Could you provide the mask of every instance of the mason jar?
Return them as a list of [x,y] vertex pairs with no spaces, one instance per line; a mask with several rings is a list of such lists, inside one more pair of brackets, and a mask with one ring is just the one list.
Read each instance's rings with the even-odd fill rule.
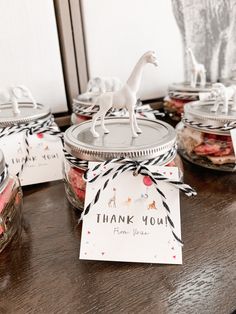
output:
[[[102,162],[116,158],[128,158],[137,161],[149,160],[157,157],[156,166],[178,166],[181,178],[183,171],[181,160],[176,153],[176,133],[173,127],[166,123],[159,120],[138,119],[138,124],[143,132],[137,138],[133,138],[131,133],[129,119],[127,118],[106,118],[106,125],[110,132],[109,134],[103,134],[99,124],[96,128],[100,134],[100,138],[94,138],[90,130],[92,121],[87,121],[80,124],[72,126],[66,130],[64,138],[65,146],[66,151],[69,153],[69,157],[65,158],[64,167],[64,179],[66,195],[70,203],[77,209],[83,210],[86,190],[86,183],[84,180],[84,174],[87,169],[87,165],[88,161]],[[71,158],[80,161],[77,165],[71,162]]]
[[176,121],[180,121],[183,113],[185,104],[190,102],[193,101],[199,100],[199,93],[209,93],[211,90],[211,84],[209,83],[206,84],[204,88],[198,85],[194,88],[190,86],[190,83],[185,83],[173,84],[168,87],[168,94],[164,99],[164,109],[166,113],[170,116],[170,118]]
[[195,101],[197,102],[192,102],[186,105],[184,109],[184,115],[181,122],[176,126],[178,137],[178,146],[180,155],[189,161],[200,166],[216,170],[227,171],[236,171],[236,159],[231,136],[230,130],[236,126],[236,111],[232,111],[231,108],[232,103],[229,104],[229,109],[227,113],[222,113],[222,106],[220,105],[217,111],[213,113],[212,109],[214,105],[214,101]]
[[17,177],[10,176],[7,169],[2,151],[0,149],[0,252],[7,246],[16,235],[21,233],[21,221],[22,199],[22,192],[19,181]]

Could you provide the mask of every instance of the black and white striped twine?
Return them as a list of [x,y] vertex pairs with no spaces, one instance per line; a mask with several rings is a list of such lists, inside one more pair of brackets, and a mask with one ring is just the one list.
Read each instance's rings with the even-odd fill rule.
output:
[[209,124],[199,123],[201,122],[192,121],[186,118],[183,118],[182,120],[184,124],[189,126],[192,127],[203,129],[216,130],[225,131],[229,131],[236,128],[236,121],[232,121],[227,123],[222,126],[214,126]]
[[[158,182],[165,182],[171,185],[184,192],[188,196],[196,195],[196,191],[186,184],[180,181],[171,180],[167,178],[163,175],[157,172],[153,172],[147,167],[155,165],[159,165],[163,163],[163,161],[168,160],[176,154],[176,147],[173,147],[166,153],[158,157],[147,160],[141,161],[134,161],[130,159],[126,158],[116,158],[102,162],[91,169],[88,169],[88,162],[78,159],[72,156],[64,149],[65,158],[73,165],[78,167],[82,167],[87,169],[84,175],[85,181],[90,183],[94,182],[100,178],[106,178],[105,182],[98,190],[92,202],[88,204],[82,213],[79,222],[84,219],[82,218],[89,213],[91,209],[98,201],[101,193],[104,191],[111,181],[121,174],[130,171],[132,171],[134,175],[138,175],[149,176],[152,181],[155,185],[155,189],[162,199],[162,203],[166,212],[168,221],[173,235],[176,240],[182,245],[183,243],[181,239],[176,235],[175,231],[175,227],[174,223],[171,218],[171,214],[169,206],[168,206],[165,194],[160,190],[158,186]],[[104,167],[116,163],[116,165],[112,168],[107,169],[109,170],[104,170]],[[98,172],[94,175],[94,171]]]
[[177,99],[186,100],[191,100],[189,101],[198,100],[199,98],[197,93],[192,94],[188,93],[185,94],[176,92],[169,91],[168,96],[169,94],[169,97]]
[[[171,160],[171,157],[175,157],[177,149],[177,145],[175,145],[168,151],[166,153],[159,156],[158,157],[142,161],[143,166],[144,165],[159,165],[163,164],[166,160]],[[80,159],[71,155],[64,147],[63,151],[65,159],[69,161],[70,164],[77,167],[82,168],[87,170],[88,168],[88,161]],[[107,160],[101,163],[100,164],[101,167],[105,167],[108,163],[113,162],[111,163],[122,161],[130,161],[131,159],[120,157],[121,158],[112,159],[112,162],[111,160]]]
[[[76,103],[76,100],[73,104],[73,111],[75,114],[84,116],[91,117],[96,113],[98,112],[99,108],[99,106],[95,104],[85,105],[86,104]],[[154,114],[154,116],[164,116],[165,114],[151,108],[147,108],[144,104],[143,106],[139,105],[135,107],[135,113],[138,113],[144,115],[150,113]],[[106,116],[111,117],[118,116],[116,115],[124,116],[126,112],[126,109],[116,109],[112,108],[107,112]]]
[[4,181],[5,181],[8,176],[8,167],[6,164],[3,171],[0,175],[0,188],[2,184]]

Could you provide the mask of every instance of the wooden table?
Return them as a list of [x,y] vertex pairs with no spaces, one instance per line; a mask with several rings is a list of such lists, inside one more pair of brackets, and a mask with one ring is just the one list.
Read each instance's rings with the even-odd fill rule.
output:
[[0,255],[0,313],[115,313],[165,313],[172,314],[195,313],[200,314],[211,313],[228,314],[233,312],[236,308],[236,174],[217,173],[200,168],[185,164],[185,181],[197,189],[199,195],[193,199],[182,197],[181,213],[182,217],[182,237],[185,243],[183,250],[183,266],[86,261],[79,261],[79,254],[81,226],[77,227],[77,216],[65,199],[64,188],[62,182],[44,184],[24,189],[24,204],[25,230],[20,241],[16,241]]

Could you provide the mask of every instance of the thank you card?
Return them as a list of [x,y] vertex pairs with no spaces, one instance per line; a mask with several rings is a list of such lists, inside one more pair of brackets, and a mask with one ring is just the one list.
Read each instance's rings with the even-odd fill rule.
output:
[[[111,180],[112,170],[109,178],[101,175],[97,181],[87,183],[86,191],[85,208],[92,204],[88,213],[84,212],[80,253],[80,259],[131,262],[158,263],[173,264],[182,264],[182,248],[180,243],[176,239],[173,234],[173,226],[171,226],[169,218],[174,225],[174,233],[181,239],[179,190],[166,180],[159,180],[156,185],[150,178],[150,176],[140,175],[136,175],[131,171],[121,173]],[[149,166],[150,171],[157,171],[169,180],[178,180],[178,169],[175,167],[159,167]],[[110,166],[114,168],[114,164],[108,166],[104,166],[104,171],[108,171]],[[94,163],[90,163],[89,168],[96,168]],[[168,204],[168,209],[162,204]],[[92,175],[97,176],[96,171]]]

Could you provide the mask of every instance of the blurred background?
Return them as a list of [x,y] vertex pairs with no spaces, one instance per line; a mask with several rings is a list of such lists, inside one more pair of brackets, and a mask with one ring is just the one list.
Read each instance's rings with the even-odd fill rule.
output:
[[147,50],[155,50],[159,61],[158,71],[150,65],[145,68],[139,96],[142,100],[149,100],[166,96],[168,85],[174,82],[180,82],[188,79],[189,62],[186,56],[186,48],[191,47],[198,61],[206,66],[208,80],[214,81],[235,76],[236,52],[236,0],[201,0],[197,1],[187,0],[111,0],[0,0],[0,88],[15,84],[24,84],[30,88],[37,101],[50,106],[54,113],[65,115],[69,110],[73,98],[85,91],[88,79],[97,76],[115,76],[125,81],[140,56]]

